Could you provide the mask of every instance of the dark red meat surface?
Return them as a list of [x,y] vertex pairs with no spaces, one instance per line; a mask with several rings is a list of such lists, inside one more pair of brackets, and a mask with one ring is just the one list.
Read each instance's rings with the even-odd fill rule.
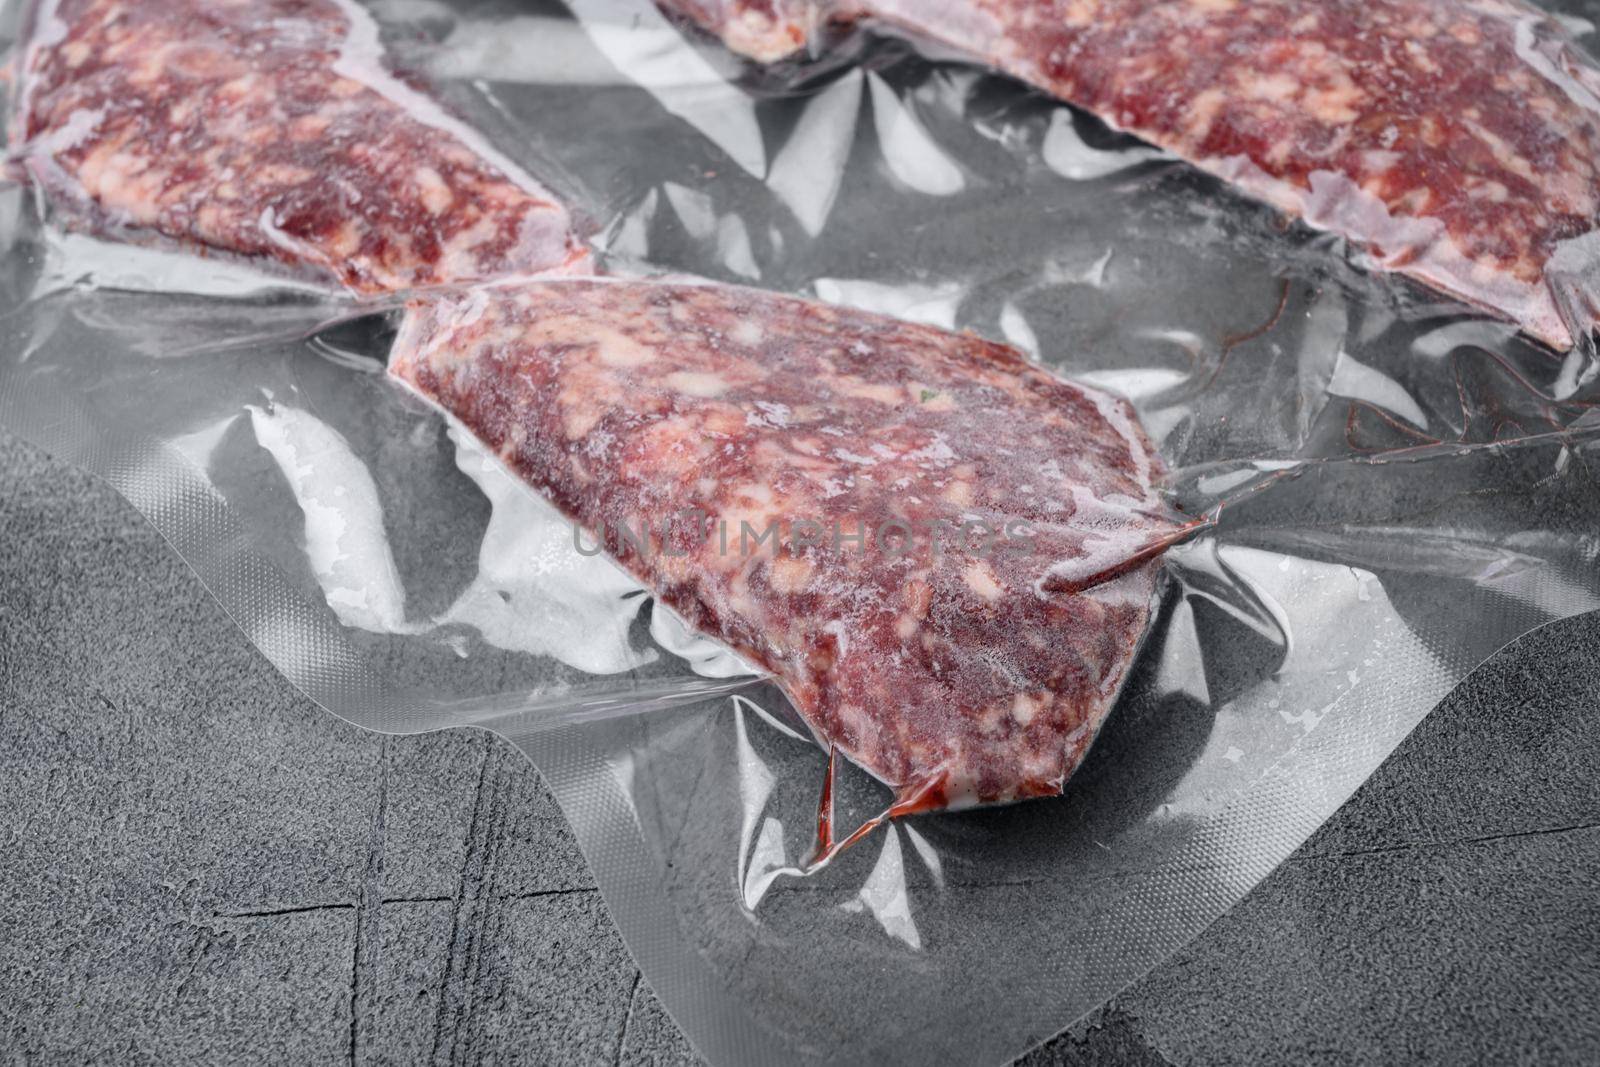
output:
[[1109,711],[1151,617],[1158,565],[1140,552],[1176,531],[1177,521],[1153,486],[1161,465],[1125,401],[1055,378],[1007,345],[786,296],[721,286],[628,281],[556,280],[479,289],[412,305],[391,357],[391,373],[456,417],[520,476],[577,522],[692,626],[711,634],[775,677],[818,736],[894,788],[904,811],[1000,802],[1059,792]]
[[71,226],[129,239],[156,239],[275,262],[295,273],[334,280],[362,294],[525,272],[583,270],[588,251],[573,235],[567,211],[546,191],[427,98],[384,69],[375,23],[349,0],[61,0],[39,5],[24,62],[21,114],[13,130],[13,149]]
[[1354,240],[1374,267],[1399,272],[1505,318],[1554,348],[1565,349],[1597,323],[1600,263],[1600,71],[1552,19],[1518,0],[713,0],[661,0],[661,5],[699,23],[750,57],[768,61],[793,51],[823,22],[869,19],[953,46],[1208,170],[1309,223]]

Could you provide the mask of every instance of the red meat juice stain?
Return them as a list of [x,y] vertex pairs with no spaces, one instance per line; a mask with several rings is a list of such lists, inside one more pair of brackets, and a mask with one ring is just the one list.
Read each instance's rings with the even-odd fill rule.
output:
[[816,841],[811,855],[801,868],[806,875],[824,868],[832,859],[864,838],[879,827],[894,819],[920,813],[942,810],[948,802],[944,794],[942,774],[902,787],[892,805],[879,814],[867,820],[842,840],[836,840],[834,834],[833,794],[838,755],[836,747],[830,744],[818,809]]

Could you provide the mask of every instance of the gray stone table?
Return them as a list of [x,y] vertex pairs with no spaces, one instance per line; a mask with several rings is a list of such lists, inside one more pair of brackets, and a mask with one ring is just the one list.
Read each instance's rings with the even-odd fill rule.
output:
[[[12,438],[0,440],[0,1052],[20,1062],[417,1061],[443,1059],[675,1064],[693,1055],[632,965],[559,811],[537,774],[510,746],[477,731],[391,739],[367,734],[321,713],[273,671],[143,518],[106,487]],[[1083,1024],[1028,1058],[1039,1063],[1490,1061],[1600,1061],[1600,615],[1548,627],[1497,656],[1454,693],[1319,833],[1206,934]]]

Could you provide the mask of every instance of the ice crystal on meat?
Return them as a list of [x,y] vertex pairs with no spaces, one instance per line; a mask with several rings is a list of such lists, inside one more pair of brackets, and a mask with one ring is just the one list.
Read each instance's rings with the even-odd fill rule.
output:
[[815,734],[894,788],[907,810],[1001,802],[1059,792],[1109,711],[1150,619],[1159,565],[1139,553],[1179,528],[1156,488],[1161,464],[1124,400],[1056,378],[1009,347],[974,337],[790,297],[722,286],[622,281],[556,280],[486,289],[414,305],[398,337],[390,372],[455,416],[527,482],[603,542],[615,557],[683,618],[774,675]]
[[552,195],[419,91],[384,69],[376,26],[366,12],[347,0],[59,0],[40,5],[25,56],[21,112],[12,147],[69,226],[115,237],[168,243],[277,263],[297,274],[335,280],[361,294],[519,273],[583,270],[589,261],[565,210]]

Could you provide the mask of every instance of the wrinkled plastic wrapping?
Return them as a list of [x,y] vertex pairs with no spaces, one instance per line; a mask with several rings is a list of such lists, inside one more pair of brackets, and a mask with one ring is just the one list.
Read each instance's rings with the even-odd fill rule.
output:
[[[780,84],[683,35],[646,4],[374,4],[394,61],[426,78],[449,108],[588,218],[601,261],[613,273],[681,272],[815,296],[1011,341],[1063,373],[1128,397],[1166,460],[1173,502],[1217,523],[1167,554],[1160,607],[1116,709],[1062,798],[896,821],[807,875],[826,760],[776,693],[721,648],[687,631],[612,563],[575,552],[570,525],[384,371],[396,312],[231,262],[62,234],[31,187],[2,191],[0,425],[105,478],[156,524],[273,664],[329,711],[374,730],[487,727],[521,746],[551,783],[651,988],[713,1062],[1002,1060],[1057,1032],[1176,949],[1238,900],[1333,812],[1433,706],[1483,658],[1543,622],[1600,607],[1600,426],[1592,349],[1555,355],[1492,319],[1350,266],[1338,242],[1297,228],[1203,175],[994,74],[922,57],[904,43],[863,38],[797,82]],[[841,765],[834,787],[835,821],[847,829],[883,808],[883,787]]]
[[1600,168],[1600,68],[1571,42],[1571,26],[1523,0],[1291,0],[1270,4],[1078,0],[1065,7],[1046,0],[657,0],[659,6],[707,30],[740,54],[768,63],[827,53],[833,36],[859,25],[906,35],[1011,75],[1046,94],[1081,107],[1306,222],[1351,240],[1371,269],[1396,271],[1501,316],[1561,352],[1595,328]]

